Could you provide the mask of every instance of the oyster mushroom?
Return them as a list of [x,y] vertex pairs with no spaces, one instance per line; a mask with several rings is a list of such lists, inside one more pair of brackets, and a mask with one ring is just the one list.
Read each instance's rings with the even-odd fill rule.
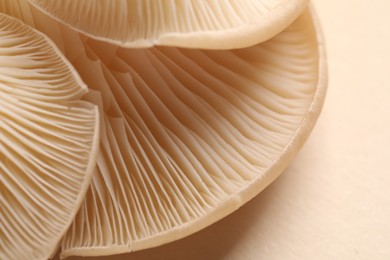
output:
[[308,135],[319,113],[323,100],[326,84],[324,56],[320,35],[310,12],[306,11],[302,16],[283,32],[267,42],[247,48],[225,51],[211,51],[184,49],[169,47],[156,47],[149,49],[124,49],[90,39],[85,41],[85,53],[73,65],[80,71],[88,85],[103,93],[101,107],[105,113],[103,121],[105,126],[102,130],[101,151],[98,161],[98,173],[94,175],[91,187],[81,208],[63,241],[62,248],[62,257],[74,255],[93,256],[128,252],[157,246],[189,235],[220,219],[235,210],[257,194],[281,173],[299,149]]
[[308,9],[289,27],[269,41],[249,47],[232,50],[211,50],[185,49],[174,47],[156,47],[144,49],[127,49],[80,34],[28,5],[25,0],[14,1],[19,7],[2,6],[0,1],[0,7],[39,29],[53,39],[76,69],[92,91],[85,98],[99,106],[101,118],[101,144],[97,162],[98,166],[85,200],[71,227],[65,236],[62,245],[62,257],[73,255],[104,255],[127,252],[152,247],[178,239],[193,233],[231,213],[258,193],[280,174],[300,148],[310,132],[320,112],[326,88],[326,68],[321,36],[313,13]]
[[95,165],[98,148],[98,109],[88,102],[78,100],[88,90],[73,68],[51,41],[45,36],[14,18],[0,13],[0,191],[0,224],[1,230],[0,259],[45,259],[55,252],[57,246],[78,210],[89,184]]
[[306,7],[308,0],[198,0],[119,0],[115,1],[107,0],[85,0],[81,1],[63,0],[29,0],[36,6],[75,29],[92,37],[125,47],[149,47],[155,45],[162,45],[209,49],[222,49],[243,48],[267,40],[281,31],[297,17]]

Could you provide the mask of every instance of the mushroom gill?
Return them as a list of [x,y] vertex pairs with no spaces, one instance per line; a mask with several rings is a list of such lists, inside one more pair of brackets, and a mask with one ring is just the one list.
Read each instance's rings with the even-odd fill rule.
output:
[[54,253],[61,239],[77,212],[88,188],[95,165],[98,148],[98,109],[88,102],[78,100],[88,90],[75,71],[51,41],[45,36],[14,18],[0,13],[0,191],[0,224],[1,230],[0,259],[45,259]]
[[206,50],[159,46],[145,49],[128,49],[94,39],[79,33],[26,4],[26,0],[17,0],[18,8],[0,7],[0,11],[5,10],[34,26],[52,38],[61,49],[91,90],[85,99],[97,105],[100,111],[100,152],[97,159],[97,169],[93,177],[91,186],[81,207],[62,243],[62,257],[74,255],[92,256],[127,252],[152,247],[178,239],[193,233],[231,213],[262,190],[279,175],[292,159],[308,136],[321,110],[326,88],[326,67],[321,35],[312,11],[308,9],[284,31],[266,42],[249,47],[232,50]]
[[101,152],[98,158],[98,172],[94,176],[91,187],[81,208],[63,241],[62,256],[79,255],[88,256],[121,253],[152,247],[178,239],[193,233],[231,213],[259,192],[280,174],[306,139],[318,115],[323,100],[325,85],[323,51],[318,33],[310,12],[306,12],[287,29],[269,41],[247,48],[225,51],[210,51],[169,47],[155,47],[148,49],[125,49],[90,39],[85,40],[85,53],[73,62],[87,84],[101,93],[100,107],[104,113],[101,141]]
[[222,49],[243,48],[267,40],[287,27],[306,7],[308,0],[163,0],[85,0],[81,1],[63,0],[30,0],[30,2],[59,20],[92,37],[120,45],[124,47],[149,47],[155,45],[162,45],[209,49]]

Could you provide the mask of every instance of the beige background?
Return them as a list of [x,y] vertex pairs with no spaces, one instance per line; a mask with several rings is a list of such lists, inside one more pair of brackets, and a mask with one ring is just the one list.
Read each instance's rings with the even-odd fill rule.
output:
[[185,239],[157,248],[124,255],[96,259],[131,260],[192,259],[267,260],[314,259],[351,259],[386,260],[390,258],[390,0],[345,0],[341,1],[321,0],[313,0],[321,20],[327,44],[330,81],[326,102],[321,116],[310,138],[294,162],[277,181],[249,203],[228,217],[206,229]]

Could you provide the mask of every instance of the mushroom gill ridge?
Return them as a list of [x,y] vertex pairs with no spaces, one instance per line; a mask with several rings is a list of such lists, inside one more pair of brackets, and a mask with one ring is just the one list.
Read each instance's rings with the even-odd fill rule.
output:
[[[278,159],[284,154],[295,154],[302,141],[293,148],[286,149],[294,140],[316,96],[319,79],[319,52],[316,32],[309,10],[295,22],[281,34],[267,42],[248,48],[226,51],[211,51],[165,47],[156,47],[148,49],[125,49],[90,39],[85,41],[85,53],[73,62],[87,84],[102,94],[95,93],[93,98],[104,113],[98,169],[86,199],[71,228],[63,240],[63,256],[76,255],[97,255],[127,252],[155,246],[172,241],[192,233],[214,222],[236,209],[260,191],[280,173],[289,161],[279,163]],[[307,126],[302,136],[307,136],[311,126]]]
[[98,149],[98,112],[95,106],[88,102],[79,100],[86,91],[86,87],[72,67],[64,58],[61,53],[47,37],[12,17],[0,13],[0,192],[0,224],[1,230],[0,259],[45,259],[54,253],[60,240],[69,226],[81,203],[90,181]]

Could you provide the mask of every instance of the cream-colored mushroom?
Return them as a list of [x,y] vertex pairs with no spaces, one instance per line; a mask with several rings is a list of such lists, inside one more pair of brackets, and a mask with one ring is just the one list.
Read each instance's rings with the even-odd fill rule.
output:
[[76,29],[92,37],[127,47],[147,47],[155,45],[162,45],[210,49],[222,49],[243,48],[267,40],[281,31],[297,17],[304,9],[309,0],[118,0],[114,1],[108,0],[85,0],[81,1],[63,0],[29,0],[34,4],[46,12]]
[[309,133],[318,115],[323,101],[325,84],[325,66],[321,38],[309,12],[305,12],[293,25],[268,42],[248,48],[231,51],[206,51],[163,47],[140,50],[123,49],[89,39],[86,43],[86,53],[74,63],[88,85],[103,93],[100,107],[106,112],[104,120],[105,128],[102,132],[101,153],[98,159],[98,170],[82,207],[62,244],[62,256],[79,255],[96,255],[120,253],[152,247],[178,239],[193,233],[231,213],[259,192],[279,175],[299,149]]
[[294,23],[281,33],[267,42],[250,47],[233,50],[210,50],[184,49],[173,47],[156,47],[145,49],[126,49],[81,35],[27,5],[25,0],[19,0],[19,8],[3,8],[9,10],[51,37],[62,50],[92,91],[86,98],[99,106],[101,113],[101,146],[97,162],[98,168],[84,202],[62,244],[62,256],[79,255],[101,255],[127,252],[155,246],[175,240],[191,234],[231,213],[258,193],[280,174],[300,148],[310,132],[320,112],[326,88],[326,68],[321,36],[315,18],[310,11],[305,11]]
[[45,259],[55,252],[62,237],[76,214],[85,195],[95,166],[98,147],[98,111],[94,105],[78,99],[88,90],[72,66],[68,63],[61,53],[47,37],[12,17],[0,13],[0,210],[0,259]]

